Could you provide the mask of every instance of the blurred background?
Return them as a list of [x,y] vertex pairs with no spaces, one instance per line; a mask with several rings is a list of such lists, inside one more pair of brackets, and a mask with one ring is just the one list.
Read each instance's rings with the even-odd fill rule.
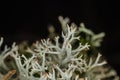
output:
[[38,0],[40,1],[32,0],[28,0],[30,1],[24,0],[12,0],[6,1],[4,0],[0,2],[0,36],[4,37],[5,41],[5,44],[7,44],[11,45],[14,41],[18,43],[19,43],[25,40],[29,40],[30,42],[34,42],[39,39],[44,38],[48,35],[47,26],[53,24],[54,26],[58,26],[56,28],[58,32],[60,32],[59,27],[60,25],[57,18],[60,14],[61,15],[65,17],[68,17],[78,25],[79,25],[80,22],[84,22],[87,28],[91,29],[92,30],[96,33],[104,32],[107,34],[106,35],[103,42],[102,43],[101,51],[100,52],[107,58],[108,62],[113,68],[117,70],[117,71],[120,76],[120,52],[119,48],[120,44],[120,15],[119,13],[120,9],[119,2],[117,2],[117,0],[112,1],[108,0],[81,0],[77,1],[73,0],[74,1],[56,0]]

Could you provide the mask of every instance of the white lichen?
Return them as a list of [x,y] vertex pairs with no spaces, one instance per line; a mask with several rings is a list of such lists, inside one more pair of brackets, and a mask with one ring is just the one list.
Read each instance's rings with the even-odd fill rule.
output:
[[[1,51],[0,56],[0,68],[4,68],[8,73],[10,69],[5,63],[5,59],[9,56],[13,58],[12,60],[15,62],[14,64],[16,67],[14,71],[17,71],[16,76],[17,77],[11,77],[10,76],[11,80],[105,80],[105,78],[107,78],[111,76],[115,76],[114,80],[119,80],[119,78],[114,70],[112,70],[107,74],[108,69],[104,68],[104,65],[107,64],[105,60],[101,60],[101,55],[99,52],[96,58],[91,57],[86,59],[85,55],[87,55],[90,45],[90,44],[86,42],[86,43],[83,44],[80,40],[81,39],[79,33],[83,32],[90,35],[92,38],[91,37],[91,42],[94,47],[96,47],[100,46],[100,40],[101,42],[103,35],[104,37],[104,33],[98,34],[99,35],[94,34],[91,30],[85,28],[83,24],[81,24],[81,27],[78,27],[74,24],[70,25],[66,24],[70,22],[69,18],[65,18],[65,19],[61,16],[60,15],[59,20],[62,26],[62,31],[63,29],[61,36],[57,36],[52,39],[52,40],[49,38],[45,39],[41,39],[41,41],[37,41],[37,42],[33,44],[32,48],[30,47],[21,52],[26,52],[21,54],[19,50],[19,46],[17,46],[14,42],[11,48],[8,48],[6,45],[3,51]],[[0,80],[2,80],[6,79],[8,80],[6,76],[5,77],[5,73],[0,73]],[[1,38],[0,43],[0,47],[1,47],[3,42],[3,38]],[[74,48],[74,43],[77,42],[77,46],[75,47]],[[62,38],[62,41],[60,41],[60,38]],[[31,56],[26,56],[29,54]]]

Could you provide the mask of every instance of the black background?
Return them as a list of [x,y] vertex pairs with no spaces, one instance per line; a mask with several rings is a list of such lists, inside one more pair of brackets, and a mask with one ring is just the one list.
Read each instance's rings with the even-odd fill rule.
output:
[[118,74],[120,74],[120,48],[119,50],[120,40],[120,15],[119,13],[120,9],[119,2],[115,1],[105,0],[81,0],[77,1],[73,0],[74,1],[56,0],[38,0],[40,1],[32,0],[27,1],[25,0],[8,0],[10,1],[2,0],[4,1],[0,2],[0,27],[0,36],[3,36],[6,44],[12,44],[14,41],[19,43],[20,42],[24,40],[35,41],[38,39],[42,38],[48,34],[47,30],[47,26],[50,24],[54,24],[55,25],[57,30],[60,31],[58,27],[60,26],[57,19],[58,16],[61,15],[65,17],[69,17],[71,20],[75,22],[79,25],[80,22],[84,22],[87,28],[92,29],[95,33],[104,32],[106,33],[106,36],[102,44],[101,50],[102,54],[106,57],[109,63],[112,66],[117,70]]

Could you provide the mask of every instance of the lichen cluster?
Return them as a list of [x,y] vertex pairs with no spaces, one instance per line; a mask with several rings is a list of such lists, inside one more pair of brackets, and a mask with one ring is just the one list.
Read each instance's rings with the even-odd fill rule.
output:
[[[99,47],[101,42],[104,35],[104,33],[96,34],[94,33],[90,30],[86,28],[85,27],[83,23],[82,23],[79,28],[75,23],[69,24],[69,18],[65,18],[65,20],[62,16],[58,17],[62,27],[62,32],[61,36],[57,35],[56,34],[54,28],[52,27],[49,28],[50,34],[48,38],[46,39],[41,39],[40,41],[36,41],[32,46],[27,46],[27,49],[23,49],[23,51],[21,51],[21,49],[19,45],[16,45],[14,42],[11,48],[7,48],[9,47],[5,46],[4,50],[1,50],[0,55],[0,80],[104,80],[108,79],[110,80],[112,75],[112,80],[119,80],[119,78],[116,74],[116,73],[113,69],[106,67],[107,62],[101,58],[101,54],[99,53],[95,55],[97,56],[88,56],[90,49],[91,51],[91,46],[94,47]],[[0,43],[0,47],[1,47],[3,42],[3,38],[1,38]],[[83,37],[79,34],[84,33],[87,35],[84,37]],[[61,37],[61,42],[60,40]]]

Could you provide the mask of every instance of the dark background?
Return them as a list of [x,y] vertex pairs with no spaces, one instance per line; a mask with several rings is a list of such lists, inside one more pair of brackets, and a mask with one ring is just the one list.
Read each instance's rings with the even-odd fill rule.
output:
[[[58,22],[57,18],[59,15],[63,15],[64,17],[68,17],[79,25],[80,22],[84,22],[87,28],[92,29],[95,33],[104,32],[106,33],[106,36],[102,44],[101,50],[102,54],[106,57],[110,65],[117,70],[117,71],[120,76],[120,46],[120,20],[120,16],[119,12],[120,10],[119,6],[119,2],[115,1],[105,0],[81,0],[77,1],[73,0],[74,1],[56,0],[41,0],[37,1],[33,0],[34,1],[28,0],[30,1],[23,0],[25,1],[19,0],[8,0],[10,1],[2,0],[4,1],[0,2],[0,27],[0,36],[3,36],[6,44],[12,44],[14,41],[19,43],[20,42],[24,40],[35,41],[38,39],[43,38],[48,34],[47,30],[47,26],[50,24],[54,24],[54,25],[59,27],[60,26]],[[60,31],[59,28],[56,27],[57,30]]]

